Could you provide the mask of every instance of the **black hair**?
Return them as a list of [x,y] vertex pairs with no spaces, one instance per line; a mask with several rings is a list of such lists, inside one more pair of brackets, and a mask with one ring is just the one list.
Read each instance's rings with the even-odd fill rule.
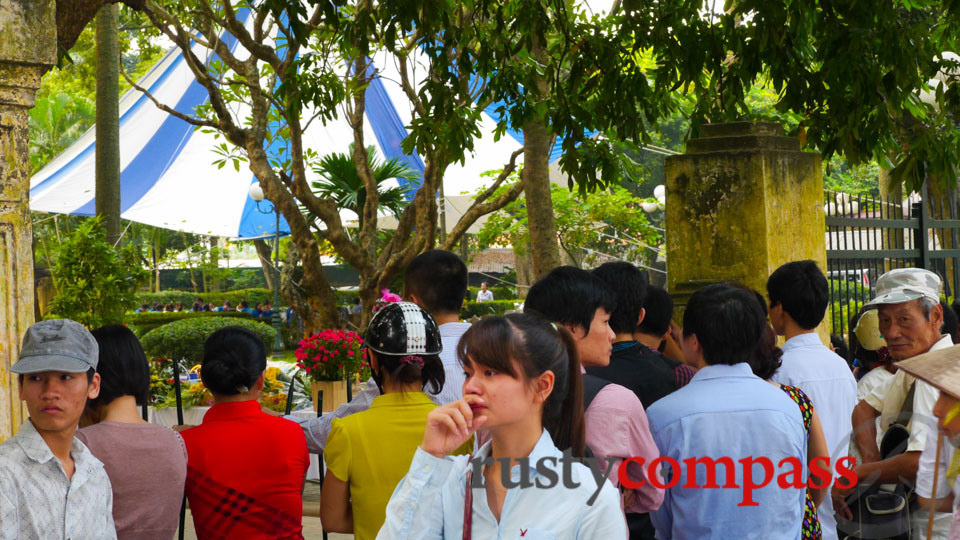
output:
[[943,322],[940,330],[941,334],[950,334],[953,343],[957,343],[958,317],[956,311],[949,306],[945,301],[941,300],[940,304],[941,304],[943,312]]
[[824,318],[829,299],[828,284],[827,279],[814,261],[810,260],[787,262],[772,273],[766,285],[771,307],[782,305],[783,309],[801,328],[808,330],[816,328]]
[[151,307],[148,304],[144,303],[145,304],[141,304],[140,308],[143,309],[148,309]]
[[467,267],[457,255],[447,250],[434,249],[423,252],[416,257],[407,265],[404,275],[404,287],[406,295],[415,294],[424,308],[433,315],[442,314],[459,314],[463,304],[467,289]]
[[731,365],[750,360],[761,339],[765,321],[762,309],[754,293],[742,287],[725,283],[708,285],[698,290],[690,297],[683,316],[683,332],[684,338],[695,334],[702,349],[705,362],[710,365],[721,364]]
[[770,379],[776,372],[782,364],[782,358],[783,352],[781,348],[777,346],[777,335],[771,325],[765,322],[761,336],[753,353],[750,357],[749,364],[754,374],[765,380]]
[[604,263],[592,271],[593,275],[597,276],[609,286],[616,296],[616,307],[611,314],[609,324],[616,334],[632,334],[637,328],[641,311],[644,307],[644,301],[648,284],[645,276],[636,266],[628,262],[618,261]]
[[669,329],[674,309],[674,305],[672,297],[666,290],[652,286],[647,289],[644,304],[645,314],[643,319],[637,329],[641,333],[655,336],[659,338],[663,337]]
[[247,308],[249,307],[249,303],[245,300],[244,300],[239,303],[241,308]]
[[576,344],[571,333],[562,326],[554,326],[542,318],[529,314],[514,313],[503,316],[487,316],[471,326],[462,336],[457,347],[458,360],[466,368],[478,364],[513,377],[531,380],[550,370],[554,375],[554,388],[544,403],[541,421],[544,428],[549,432],[557,448],[565,450],[569,448],[575,457],[584,457],[585,441],[582,382]]
[[848,365],[852,368],[852,359],[849,347],[843,337],[837,334],[830,334],[830,341],[835,353],[846,361]]
[[609,313],[613,312],[617,305],[616,294],[603,280],[587,271],[571,266],[561,266],[553,269],[530,287],[524,305],[524,312],[538,315],[550,321],[567,325],[580,326],[588,334],[597,309],[603,308]]
[[204,344],[201,365],[201,381],[213,394],[228,395],[236,395],[246,392],[253,387],[259,377],[266,368],[267,350],[259,336],[251,330],[237,326],[228,326],[216,331],[208,337]]
[[133,396],[138,406],[148,402],[149,395],[150,373],[146,356],[136,335],[126,327],[121,325],[107,325],[91,331],[99,346],[99,358],[96,370],[101,376],[100,395],[89,402],[93,408],[102,407],[125,395]]
[[[388,374],[392,382],[403,384],[420,382],[423,390],[432,394],[437,395],[442,391],[445,380],[445,371],[438,355],[394,355],[380,354],[367,348],[368,352],[376,357],[378,364],[378,370],[374,375],[375,379],[382,387],[383,379],[383,374]],[[422,367],[416,362],[407,362],[401,361],[408,356],[416,356],[422,359],[423,363]]]

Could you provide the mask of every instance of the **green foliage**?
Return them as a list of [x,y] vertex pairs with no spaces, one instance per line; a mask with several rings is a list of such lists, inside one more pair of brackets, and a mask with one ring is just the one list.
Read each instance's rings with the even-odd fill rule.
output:
[[126,320],[136,335],[141,336],[158,327],[177,321],[185,319],[205,317],[225,317],[245,319],[251,319],[250,314],[245,312],[193,312],[186,311],[182,312],[131,313],[126,315]]
[[[488,286],[488,290],[492,292],[495,300],[505,300],[518,298],[516,287],[510,286]],[[470,298],[476,299],[477,295],[480,290],[480,287],[471,287],[468,288]]]
[[[315,195],[322,198],[329,198],[336,201],[338,208],[351,210],[358,215],[358,227],[363,228],[363,211],[367,198],[365,186],[353,162],[352,155],[354,147],[351,143],[348,153],[334,153],[323,156],[312,171],[323,179],[311,183]],[[402,187],[383,188],[383,184],[389,180],[399,177],[410,182],[420,181],[419,174],[404,165],[398,157],[384,161],[377,156],[375,147],[370,146],[366,149],[368,162],[379,192],[379,207],[388,210],[395,215],[399,215],[407,204],[408,188]]]
[[[563,249],[577,265],[589,267],[603,260],[600,253],[650,266],[655,260],[658,252],[656,248],[662,243],[662,236],[649,222],[640,205],[640,201],[624,188],[617,186],[598,192],[582,195],[551,183],[551,194],[557,230]],[[498,245],[527,246],[529,239],[525,199],[522,195],[498,212],[489,216],[476,238],[480,246]]]
[[221,292],[195,293],[184,291],[173,290],[154,293],[139,293],[136,298],[138,306],[145,303],[150,305],[154,302],[164,305],[171,303],[175,305],[181,301],[187,309],[191,308],[197,297],[201,297],[207,303],[212,303],[216,306],[222,306],[225,301],[229,300],[234,308],[239,306],[240,301],[247,301],[252,309],[258,303],[273,303],[273,294],[270,289],[260,288],[253,288]]
[[123,323],[125,312],[135,307],[137,287],[147,278],[147,272],[140,267],[140,254],[136,246],[127,246],[116,250],[108,241],[99,219],[88,219],[81,223],[61,247],[53,271],[53,278],[57,293],[52,303],[52,311],[62,317],[72,319],[91,328],[107,324]]
[[148,357],[170,357],[179,361],[186,360],[188,365],[199,364],[202,357],[203,343],[215,331],[228,326],[240,326],[254,331],[264,343],[268,351],[275,338],[275,330],[267,324],[241,318],[216,316],[218,317],[200,317],[188,318],[167,324],[148,332],[141,337],[141,342]]
[[497,300],[485,302],[465,302],[460,315],[462,320],[467,320],[475,316],[482,317],[486,315],[502,315],[508,311],[515,310],[517,306],[522,301],[517,299],[508,299],[504,300]]
[[853,165],[838,155],[834,155],[828,160],[824,160],[824,167],[823,180],[825,189],[837,192],[848,193],[854,196],[860,195],[875,199],[879,197],[879,179],[880,169],[876,161],[871,161],[857,165]]
[[831,333],[841,334],[841,328],[844,333],[849,332],[849,325],[852,317],[856,315],[863,306],[863,302],[852,300],[845,302],[841,300],[836,300],[831,303],[828,309],[828,314],[830,315]]

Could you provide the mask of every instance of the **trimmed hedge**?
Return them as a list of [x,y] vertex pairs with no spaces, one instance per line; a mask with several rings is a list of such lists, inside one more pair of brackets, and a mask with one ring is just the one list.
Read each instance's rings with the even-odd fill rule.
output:
[[516,305],[521,303],[522,301],[518,299],[511,299],[507,300],[498,300],[483,302],[465,302],[464,306],[461,311],[461,317],[464,321],[475,316],[481,317],[487,315],[503,315],[506,311],[516,310]]
[[[500,300],[517,299],[517,291],[516,287],[502,286],[488,286],[488,289],[493,293],[495,301]],[[480,290],[480,287],[474,287],[470,286],[468,289],[470,298],[475,300]]]
[[167,324],[146,333],[140,340],[148,358],[165,357],[172,357],[178,360],[187,360],[188,365],[199,364],[202,356],[204,342],[215,331],[228,326],[240,326],[254,331],[263,341],[269,352],[275,338],[275,330],[267,324],[242,318],[218,316],[220,317],[200,317],[188,318]]
[[[130,313],[126,315],[126,321],[133,330],[136,335],[141,336],[158,327],[177,321],[185,319],[205,317],[226,317],[248,319],[252,319],[249,313],[237,311],[231,312],[194,312],[184,311],[180,312]],[[266,322],[270,319],[262,319]]]
[[[195,293],[189,291],[169,290],[156,293],[138,293],[137,298],[137,306],[144,304],[151,304],[155,302],[165,305],[170,303],[175,304],[182,302],[187,309],[191,308],[196,298],[201,296],[207,304],[211,302],[217,306],[222,306],[225,300],[230,300],[233,307],[238,307],[240,301],[245,300],[250,303],[251,308],[260,303],[273,302],[273,294],[270,289],[262,288],[252,288],[221,292]],[[350,305],[358,295],[357,291],[347,290],[334,290],[338,305]],[[281,305],[283,301],[281,297]]]

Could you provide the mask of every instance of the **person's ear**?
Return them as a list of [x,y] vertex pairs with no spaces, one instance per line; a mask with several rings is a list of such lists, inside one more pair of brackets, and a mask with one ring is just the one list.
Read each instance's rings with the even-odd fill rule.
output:
[[423,308],[424,307],[422,301],[416,294],[410,293],[406,295],[405,296],[405,301],[411,302]]
[[255,383],[255,388],[258,392],[262,390],[265,384],[265,371],[259,375]]
[[645,317],[645,308],[641,308],[636,326],[640,327],[639,326],[643,321]]
[[368,349],[368,357],[371,370],[372,373],[376,373],[378,371],[379,363],[376,354],[370,349]]
[[88,390],[87,395],[88,399],[94,399],[98,397],[100,392],[101,378],[100,373],[94,373],[88,385]]
[[574,338],[574,339],[578,341],[582,339],[586,336],[586,332],[581,325],[568,324],[564,324],[564,325]]
[[934,306],[930,313],[930,320],[932,325],[936,327],[937,332],[939,333],[942,327],[944,318],[943,315],[943,309],[941,304],[936,304],[938,305]]
[[553,389],[555,381],[555,375],[552,371],[547,370],[535,379],[535,403],[545,403]]

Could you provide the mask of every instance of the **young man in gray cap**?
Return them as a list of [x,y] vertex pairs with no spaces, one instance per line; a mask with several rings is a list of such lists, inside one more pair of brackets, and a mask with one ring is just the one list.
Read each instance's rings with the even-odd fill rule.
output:
[[[928,439],[933,407],[939,396],[939,390],[903,371],[899,371],[887,383],[877,388],[855,407],[852,417],[854,439],[863,459],[855,470],[861,480],[878,474],[873,483],[895,484],[904,481],[917,483],[918,496],[924,497],[924,488],[917,475],[920,459]],[[932,272],[917,268],[902,268],[887,272],[878,279],[875,298],[865,305],[865,309],[877,309],[880,331],[894,360],[901,361],[929,352],[947,348],[952,345],[950,335],[941,335],[943,313],[939,301],[940,278]],[[881,417],[880,426],[884,430],[899,418],[905,412],[900,422],[905,423],[910,435],[905,453],[882,460],[877,445],[876,418]],[[930,514],[925,510],[911,513],[916,538],[926,538],[926,523]],[[949,528],[950,514],[936,514],[932,538],[945,538]],[[850,492],[834,488],[834,503],[839,515],[851,516],[843,501]]]
[[10,369],[19,375],[19,397],[25,404],[30,416],[14,437],[0,445],[0,540],[108,540],[117,538],[112,513],[112,492],[110,482],[102,465],[74,435],[87,400],[99,396],[100,376],[95,372],[99,353],[95,339],[83,326],[73,321],[61,319],[38,322],[27,330],[18,361]]

